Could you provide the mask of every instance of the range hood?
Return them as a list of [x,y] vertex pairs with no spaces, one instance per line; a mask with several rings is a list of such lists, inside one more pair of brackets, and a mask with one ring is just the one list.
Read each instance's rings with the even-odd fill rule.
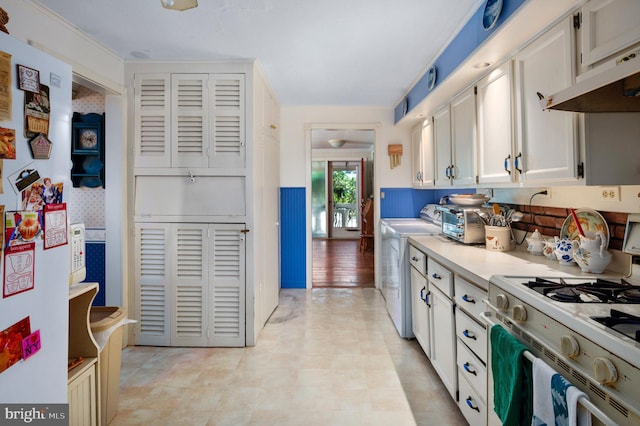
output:
[[640,48],[617,59],[599,66],[588,72],[573,86],[543,99],[542,103],[546,102],[545,109],[562,110],[580,112],[640,112]]

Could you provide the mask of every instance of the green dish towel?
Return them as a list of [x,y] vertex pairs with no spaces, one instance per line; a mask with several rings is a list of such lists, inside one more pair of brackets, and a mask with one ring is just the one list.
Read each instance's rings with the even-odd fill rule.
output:
[[501,326],[495,325],[490,329],[491,361],[493,380],[494,402],[494,409],[504,426],[526,426],[531,425],[532,413],[532,363],[524,357],[523,352],[528,349]]

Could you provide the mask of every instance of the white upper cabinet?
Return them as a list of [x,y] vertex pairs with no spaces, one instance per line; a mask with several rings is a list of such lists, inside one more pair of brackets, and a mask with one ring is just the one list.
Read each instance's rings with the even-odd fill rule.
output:
[[478,184],[512,182],[515,176],[514,157],[518,153],[514,153],[513,110],[512,69],[511,60],[494,70],[488,75],[477,83],[478,145]]
[[582,47],[581,58],[582,66],[588,67],[636,43],[640,42],[640,2],[636,0],[590,0],[581,8],[581,43]]
[[146,74],[142,76],[137,76],[134,83],[135,125],[135,167],[169,167],[171,163],[170,139],[171,93],[170,74]]
[[411,134],[412,160],[412,185],[414,188],[422,186],[421,180],[422,168],[422,158],[421,137],[422,125],[418,124],[412,129]]
[[136,143],[135,166],[163,168],[171,167],[208,168],[244,168],[246,151],[245,134],[245,74],[142,74],[135,77],[135,137]]
[[434,179],[437,186],[466,185],[466,186],[475,184],[476,133],[476,112],[474,87],[472,87],[454,98],[451,103],[437,111],[434,115],[433,128],[435,155]]
[[451,153],[451,117],[449,104],[434,113],[433,122],[434,147],[435,157],[435,165],[434,172],[435,184],[438,186],[451,186],[451,180],[450,175],[452,166]]
[[209,129],[208,74],[180,74],[171,76],[171,84],[173,96],[172,101],[171,130],[171,167],[208,167],[209,137]]
[[434,147],[433,126],[430,118],[428,119],[413,128],[411,133],[412,151],[412,187],[417,188],[432,187],[434,184]]
[[515,157],[514,165],[519,175],[518,180],[525,182],[536,182],[552,180],[576,180],[578,175],[577,166],[577,148],[576,113],[561,111],[545,111],[539,102],[539,95],[548,96],[572,85],[574,80],[573,28],[570,16],[528,46],[514,58],[516,91],[518,151]]
[[476,101],[475,88],[473,87],[459,94],[451,103],[451,154],[453,161],[450,175],[453,185],[472,185],[476,183]]

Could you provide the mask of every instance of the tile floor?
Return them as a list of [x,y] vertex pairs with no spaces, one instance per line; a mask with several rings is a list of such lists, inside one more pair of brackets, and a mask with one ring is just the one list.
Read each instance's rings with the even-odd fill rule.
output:
[[415,340],[400,339],[386,312],[381,294],[375,289],[320,288],[311,290],[281,290],[280,305],[263,330],[255,347],[241,348],[178,348],[128,347],[123,350],[120,397],[117,414],[111,425],[308,425],[467,425]]

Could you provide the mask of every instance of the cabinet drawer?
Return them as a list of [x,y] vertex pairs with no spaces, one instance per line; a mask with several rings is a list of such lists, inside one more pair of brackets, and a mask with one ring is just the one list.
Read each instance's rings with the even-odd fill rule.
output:
[[478,396],[478,394],[471,386],[467,380],[464,377],[459,380],[459,397],[458,406],[463,415],[470,425],[479,426],[487,426],[487,407]]
[[485,327],[478,324],[465,313],[458,309],[456,315],[456,334],[460,340],[465,344],[485,363],[487,359],[487,332]]
[[487,291],[479,288],[461,277],[456,276],[454,279],[455,281],[455,295],[456,304],[474,318],[480,321],[480,315],[485,309],[485,307],[482,300],[487,298]]
[[463,376],[467,379],[473,388],[478,394],[481,401],[486,404],[487,386],[487,367],[467,346],[458,340],[457,347],[457,364],[459,372],[459,376],[461,381]]
[[435,261],[431,258],[427,258],[427,264],[428,278],[431,283],[442,291],[447,297],[453,298],[454,293],[453,286],[453,274],[447,269]]
[[426,276],[427,270],[427,259],[426,255],[414,246],[410,245],[409,248],[409,259],[410,263],[413,267],[417,269],[417,271]]

